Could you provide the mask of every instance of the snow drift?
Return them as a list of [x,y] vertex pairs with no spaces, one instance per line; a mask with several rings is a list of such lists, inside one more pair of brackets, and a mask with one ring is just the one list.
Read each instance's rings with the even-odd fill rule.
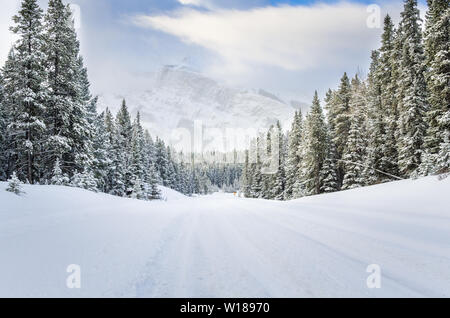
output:
[[[450,178],[439,182],[435,176],[418,180],[408,180],[288,202],[276,202],[238,198],[224,193],[190,199],[163,188],[167,201],[149,202],[120,198],[72,188],[49,186],[23,186],[26,194],[20,197],[5,191],[7,183],[0,183],[0,297],[73,297],[359,297],[388,297],[409,296],[450,297]],[[70,289],[66,287],[67,269],[72,263],[81,267],[81,289]],[[368,289],[366,282],[369,275],[366,270],[370,264],[377,264],[381,269],[381,289]]]

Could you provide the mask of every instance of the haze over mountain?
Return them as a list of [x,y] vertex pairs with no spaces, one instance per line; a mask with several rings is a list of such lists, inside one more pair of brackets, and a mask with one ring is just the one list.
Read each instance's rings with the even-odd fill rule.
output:
[[[218,135],[226,133],[227,129],[239,134],[243,130],[248,132],[253,130],[266,129],[280,120],[284,128],[288,127],[295,111],[294,105],[305,105],[297,102],[286,102],[277,96],[264,90],[248,90],[229,87],[205,76],[185,66],[179,65],[163,66],[158,72],[148,75],[148,88],[144,90],[131,90],[115,94],[99,94],[99,109],[102,110],[108,107],[114,112],[118,110],[124,98],[129,108],[132,113],[140,112],[142,122],[149,130],[153,136],[158,136],[180,148],[187,150],[185,144],[180,145],[179,135],[188,132],[193,133],[195,127],[203,127],[204,146],[210,149],[227,150],[222,140]],[[243,140],[235,142],[233,147],[241,148],[245,146],[244,138],[240,138]]]

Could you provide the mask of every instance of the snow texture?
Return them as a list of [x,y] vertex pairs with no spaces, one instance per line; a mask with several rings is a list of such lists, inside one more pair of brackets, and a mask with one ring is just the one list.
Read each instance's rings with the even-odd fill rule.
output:
[[[205,297],[374,297],[423,296],[450,297],[450,178],[439,181],[436,177],[402,181],[286,202],[280,202],[239,198],[229,193],[190,198],[164,188],[162,192],[167,201],[150,202],[121,198],[69,187],[24,185],[25,194],[20,197],[6,191],[7,183],[0,183],[0,297]],[[72,264],[81,266],[81,289],[66,288],[67,267]],[[369,274],[365,271],[371,263],[381,266],[381,289],[368,289],[366,282]]]

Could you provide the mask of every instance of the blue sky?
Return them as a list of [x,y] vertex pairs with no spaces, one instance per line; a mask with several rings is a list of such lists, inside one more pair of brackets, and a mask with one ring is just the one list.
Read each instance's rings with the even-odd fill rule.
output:
[[[371,50],[378,47],[381,29],[366,27],[368,4],[379,3],[383,17],[388,11],[396,21],[402,8],[402,1],[377,1],[363,0],[342,2],[338,1],[287,0],[86,0],[71,0],[80,6],[82,24],[78,31],[95,93],[118,92],[134,87],[145,89],[145,79],[148,73],[156,70],[166,64],[188,63],[191,68],[231,85],[247,88],[262,88],[277,94],[282,98],[309,101],[316,88],[323,95],[327,88],[336,86],[342,73],[346,71],[352,74],[358,69],[367,70]],[[11,39],[6,30],[12,15],[21,0],[8,0],[0,16],[0,62],[5,58]],[[38,0],[45,7],[46,0]]]

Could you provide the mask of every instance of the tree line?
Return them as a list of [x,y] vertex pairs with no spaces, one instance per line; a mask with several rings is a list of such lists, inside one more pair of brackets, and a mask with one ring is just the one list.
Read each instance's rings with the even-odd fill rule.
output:
[[15,179],[32,184],[68,185],[115,195],[147,200],[161,199],[158,183],[188,195],[209,193],[219,188],[235,188],[240,176],[237,165],[221,168],[215,165],[192,161],[185,162],[176,160],[177,153],[158,138],[154,139],[142,126],[139,113],[133,119],[124,100],[116,116],[107,109],[99,114],[97,110],[97,98],[92,96],[87,71],[80,53],[80,46],[74,27],[70,8],[60,0],[50,0],[45,14],[35,0],[23,0],[18,14],[14,16],[11,31],[19,38],[12,47],[0,74],[0,180]]
[[[266,136],[259,136],[247,152],[242,178],[242,190],[247,197],[284,200],[377,184],[394,180],[450,172],[450,12],[448,0],[429,0],[424,32],[416,0],[405,0],[400,23],[395,27],[389,14],[385,17],[380,49],[372,51],[370,70],[365,80],[359,74],[350,79],[346,72],[342,77],[338,88],[327,92],[325,99],[325,111],[322,107],[316,91],[311,108],[305,118],[300,111],[296,113],[290,131],[284,135],[279,125],[270,128]],[[274,160],[272,145],[277,145],[278,171],[263,172]]]

